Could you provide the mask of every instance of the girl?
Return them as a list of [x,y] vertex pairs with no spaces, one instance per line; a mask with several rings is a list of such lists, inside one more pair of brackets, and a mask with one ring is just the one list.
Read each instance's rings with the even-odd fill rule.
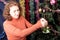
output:
[[37,21],[37,23],[33,25],[30,23],[22,16],[21,15],[22,11],[21,13],[22,10],[20,6],[17,2],[11,1],[9,2],[5,5],[5,6],[3,14],[4,18],[6,19],[3,24],[4,28],[5,31],[7,36],[8,40],[26,40],[26,36],[27,36],[38,29],[39,29],[48,25],[48,22],[43,18],[41,18],[41,19]]

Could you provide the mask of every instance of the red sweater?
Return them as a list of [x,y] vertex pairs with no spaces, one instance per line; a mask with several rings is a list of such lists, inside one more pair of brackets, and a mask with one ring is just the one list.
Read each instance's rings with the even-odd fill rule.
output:
[[8,40],[26,40],[26,36],[30,34],[36,30],[37,30],[37,27],[39,24],[31,26],[33,25],[29,23],[25,18],[21,16],[20,19],[14,19],[11,21],[6,20],[3,24],[4,28],[5,31],[7,36]]

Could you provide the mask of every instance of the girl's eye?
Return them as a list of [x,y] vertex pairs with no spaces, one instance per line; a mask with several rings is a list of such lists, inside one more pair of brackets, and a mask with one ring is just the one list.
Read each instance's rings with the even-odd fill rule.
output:
[[17,11],[19,11],[18,9]]
[[15,12],[20,10],[16,10],[13,12]]
[[16,10],[19,11],[19,10],[20,9]]

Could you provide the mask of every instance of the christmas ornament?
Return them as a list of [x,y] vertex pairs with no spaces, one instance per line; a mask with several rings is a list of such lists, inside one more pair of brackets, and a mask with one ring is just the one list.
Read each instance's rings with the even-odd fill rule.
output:
[[50,0],[50,4],[53,5],[56,3],[56,0]]

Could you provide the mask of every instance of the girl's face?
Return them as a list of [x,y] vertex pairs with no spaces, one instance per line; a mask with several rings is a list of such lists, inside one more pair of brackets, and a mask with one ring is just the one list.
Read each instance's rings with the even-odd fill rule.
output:
[[17,6],[11,6],[10,9],[10,14],[12,18],[17,19],[19,18],[20,12],[19,7]]

